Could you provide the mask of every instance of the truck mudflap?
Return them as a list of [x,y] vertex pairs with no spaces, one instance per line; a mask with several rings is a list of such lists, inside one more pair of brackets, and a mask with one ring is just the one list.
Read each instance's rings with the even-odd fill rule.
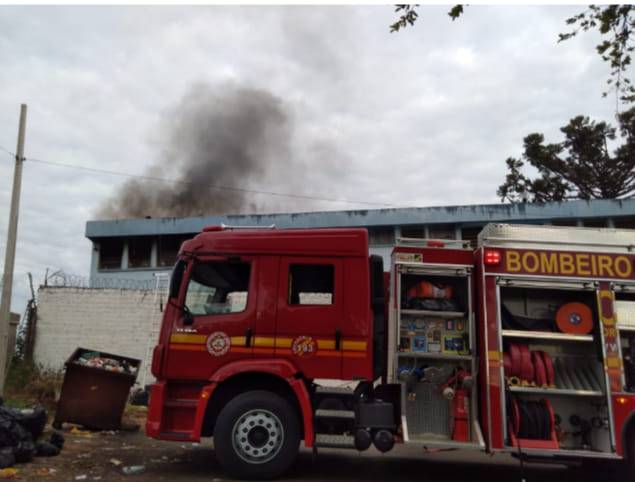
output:
[[153,384],[150,389],[150,401],[148,409],[148,414],[146,424],[146,435],[153,438],[160,438],[161,428],[161,423],[166,391],[166,382],[161,381]]

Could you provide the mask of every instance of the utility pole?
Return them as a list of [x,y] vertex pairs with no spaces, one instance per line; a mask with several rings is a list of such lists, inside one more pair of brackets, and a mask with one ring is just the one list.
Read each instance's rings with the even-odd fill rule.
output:
[[4,395],[4,389],[7,366],[8,338],[10,323],[10,311],[16,244],[19,207],[24,150],[25,132],[27,108],[26,104],[22,104],[20,114],[14,174],[6,248],[2,292],[0,303],[0,395]]

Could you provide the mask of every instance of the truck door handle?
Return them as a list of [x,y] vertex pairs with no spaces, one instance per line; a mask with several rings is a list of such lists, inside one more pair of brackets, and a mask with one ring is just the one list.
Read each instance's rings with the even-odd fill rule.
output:
[[341,349],[341,341],[342,335],[340,330],[338,328],[335,333],[335,349],[336,351]]
[[252,330],[253,329],[249,328],[246,330],[245,341],[245,346],[249,348],[251,346],[252,336]]

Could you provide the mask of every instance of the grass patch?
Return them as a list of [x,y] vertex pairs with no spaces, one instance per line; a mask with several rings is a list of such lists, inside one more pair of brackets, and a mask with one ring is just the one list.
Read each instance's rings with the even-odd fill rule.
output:
[[38,404],[43,405],[49,412],[55,409],[57,397],[61,388],[63,377],[62,372],[46,369],[41,366],[31,362],[21,361],[12,361],[5,383],[5,391],[4,395],[6,404],[13,407],[20,408],[31,407]]

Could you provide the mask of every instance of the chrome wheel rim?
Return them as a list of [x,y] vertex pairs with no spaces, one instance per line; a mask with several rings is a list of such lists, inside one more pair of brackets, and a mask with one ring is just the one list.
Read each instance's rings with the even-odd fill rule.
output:
[[242,460],[252,464],[261,464],[271,461],[281,450],[284,439],[284,431],[280,419],[270,411],[262,409],[255,409],[247,412],[240,416],[234,425],[232,433],[232,441],[234,450]]

